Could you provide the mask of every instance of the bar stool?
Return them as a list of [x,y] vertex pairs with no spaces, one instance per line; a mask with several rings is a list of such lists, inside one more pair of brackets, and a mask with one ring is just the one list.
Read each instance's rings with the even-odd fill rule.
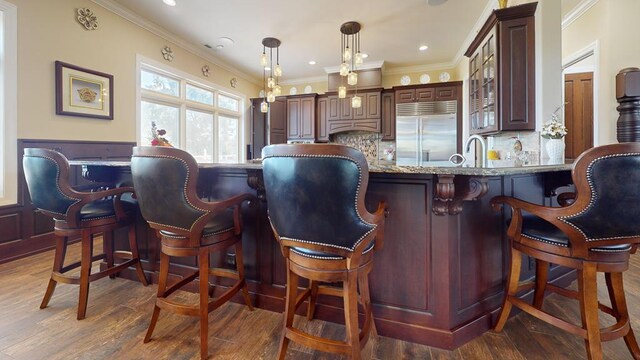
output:
[[[90,282],[115,274],[134,264],[140,282],[146,286],[147,282],[139,258],[135,234],[135,205],[121,200],[121,195],[134,192],[130,186],[92,192],[82,192],[74,190],[69,183],[69,165],[67,159],[59,152],[47,149],[25,148],[23,159],[23,166],[25,178],[33,204],[44,214],[54,218],[54,235],[56,242],[56,248],[52,274],[40,308],[47,307],[58,282],[80,285],[77,320],[85,319]],[[64,264],[69,238],[81,236],[81,260],[65,266]],[[127,226],[130,251],[113,251],[113,230]],[[93,240],[96,233],[103,233],[104,253],[93,256]],[[92,262],[105,259],[108,267],[102,271],[91,274]],[[80,267],[80,276],[71,276],[65,273]],[[126,259],[121,263],[114,266],[114,258]]]
[[[498,209],[504,203],[511,207],[512,218],[507,232],[511,245],[510,272],[508,276],[504,302],[495,328],[498,332],[502,330],[508,318],[511,308],[515,306],[535,317],[585,339],[586,350],[589,359],[603,359],[601,341],[608,341],[622,337],[634,359],[640,359],[640,351],[631,326],[623,286],[623,272],[629,268],[629,258],[640,241],[640,222],[637,217],[640,206],[640,143],[625,143],[598,147],[586,151],[576,161],[572,173],[576,191],[575,196],[563,196],[564,207],[559,208],[545,207],[508,197],[497,197],[492,199],[492,205]],[[577,326],[554,316],[542,310],[545,290],[579,300],[582,324]],[[549,263],[576,269],[578,276],[578,292],[547,284]],[[523,285],[518,284],[521,265],[521,253],[536,258],[536,281],[534,285]],[[612,307],[606,306],[598,302],[596,272],[604,272]],[[617,319],[615,324],[601,329],[598,317],[598,309]],[[532,304],[527,303],[516,296],[518,292],[528,289],[534,286],[534,299]]]
[[[382,249],[386,204],[380,203],[376,212],[371,215],[365,207],[364,200],[368,182],[368,166],[363,154],[356,149],[340,145],[305,144],[301,145],[271,145],[263,149],[263,176],[269,215],[274,234],[279,243],[287,265],[286,300],[283,331],[278,358],[284,360],[289,342],[293,341],[317,350],[348,355],[351,359],[360,359],[360,350],[366,343],[371,332],[376,333],[372,315],[368,281],[368,275],[372,269],[374,251]],[[303,300],[310,299],[307,314],[308,320],[313,318],[316,299],[319,294],[343,297],[346,332],[346,341],[338,341],[314,336],[293,327],[294,313]],[[298,276],[310,279],[310,286],[298,295]],[[363,306],[365,318],[361,333],[358,324],[358,301]],[[319,284],[343,282],[342,289]]]
[[[198,166],[194,158],[188,153],[179,149],[167,147],[134,147],[131,168],[134,186],[143,217],[156,232],[161,241],[160,266],[157,297],[152,317],[144,342],[150,342],[161,309],[184,315],[200,317],[200,352],[203,359],[208,357],[208,314],[222,305],[241,290],[245,301],[250,310],[253,310],[244,275],[241,235],[242,229],[240,207],[243,202],[255,198],[249,194],[242,194],[221,201],[209,202],[203,201],[197,196]],[[168,287],[170,256],[176,257],[197,256],[199,269]],[[199,303],[195,305],[181,303],[168,299],[169,295],[199,277]],[[236,270],[217,268],[210,268],[210,253],[223,251],[232,246],[235,248]],[[236,283],[217,298],[209,301],[209,279],[210,275],[234,279]]]

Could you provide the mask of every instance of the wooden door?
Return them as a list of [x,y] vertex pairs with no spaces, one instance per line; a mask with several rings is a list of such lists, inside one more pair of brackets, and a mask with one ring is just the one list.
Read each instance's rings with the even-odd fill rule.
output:
[[[287,118],[287,110],[286,112],[287,105],[286,98],[282,97],[278,97],[275,102],[270,104],[269,115],[269,144],[277,144],[286,143],[286,135],[285,137]],[[255,154],[260,156],[260,152]]]
[[398,90],[396,91],[396,95],[395,102],[398,103],[406,103],[415,102],[415,89],[401,89],[403,90]]
[[432,101],[435,99],[435,93],[434,88],[419,88],[415,90],[415,101],[419,102]]
[[363,101],[363,106],[366,105],[366,113],[365,115],[367,119],[376,119],[381,117],[381,92],[374,92],[370,93],[363,93],[363,100],[366,98],[366,101]]
[[308,98],[301,98],[300,105],[300,115],[299,122],[300,126],[299,133],[301,138],[308,139],[315,139],[315,123],[316,125],[315,116],[316,106],[315,97],[310,97]]
[[381,112],[382,140],[395,140],[395,124],[396,120],[395,115],[395,101],[394,93],[390,91],[386,90],[382,93],[381,108]]
[[565,125],[568,129],[568,133],[565,140],[566,145],[565,152],[566,159],[575,159],[583,152],[593,146],[593,72],[585,73],[565,74]]
[[328,103],[329,101],[328,97],[318,97],[317,102],[317,108],[316,112],[317,116],[317,142],[328,142],[329,140],[328,128],[327,121],[328,123],[327,113]]

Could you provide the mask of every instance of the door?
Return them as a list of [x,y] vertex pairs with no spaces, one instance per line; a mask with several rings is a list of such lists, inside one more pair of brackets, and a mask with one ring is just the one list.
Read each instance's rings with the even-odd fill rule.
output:
[[396,161],[397,165],[411,165],[415,166],[419,165],[419,126],[419,117],[407,116],[398,116],[396,120]]
[[593,72],[565,74],[565,125],[568,129],[568,133],[565,139],[565,159],[575,159],[583,152],[588,149],[593,147]]

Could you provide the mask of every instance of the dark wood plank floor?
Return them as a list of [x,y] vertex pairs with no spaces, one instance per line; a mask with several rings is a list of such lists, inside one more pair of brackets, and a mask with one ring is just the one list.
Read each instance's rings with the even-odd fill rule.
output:
[[[143,287],[137,282],[120,279],[102,279],[91,285],[87,319],[76,321],[78,286],[58,285],[48,308],[42,310],[38,308],[50,274],[53,252],[46,253],[0,265],[0,359],[154,359],[196,359],[199,355],[199,327],[195,318],[162,313],[152,341],[145,345],[142,341],[152,312],[156,286]],[[583,341],[529,316],[521,314],[510,319],[503,333],[488,332],[481,337],[453,351],[449,351],[383,337],[371,340],[363,352],[366,359],[585,359]],[[279,340],[282,314],[258,309],[252,312],[238,304],[228,304],[209,315],[209,351],[212,359],[275,359]],[[626,288],[634,328],[640,331],[640,259],[635,255],[630,271],[625,274]],[[576,323],[580,322],[578,303],[551,294],[545,302],[545,309]],[[297,316],[296,325],[314,334],[336,338],[344,335],[344,326],[317,320],[310,322]],[[294,344],[287,359],[339,359],[340,357],[314,351]],[[604,343],[605,359],[631,359],[622,340]],[[79,256],[79,245],[72,245],[69,254],[70,259]],[[179,297],[196,302],[195,294],[180,292]],[[604,279],[599,279],[600,298],[609,303],[603,290]],[[603,314],[600,321],[612,322]]]

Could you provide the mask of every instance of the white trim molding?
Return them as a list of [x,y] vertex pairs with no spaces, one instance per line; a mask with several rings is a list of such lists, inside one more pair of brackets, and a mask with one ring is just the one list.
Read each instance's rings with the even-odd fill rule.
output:
[[563,30],[576,20],[579,18],[598,2],[600,0],[583,0],[574,7],[574,8],[565,15],[562,20],[562,30]]
[[313,83],[322,82],[326,82],[328,79],[327,75],[323,76],[320,76],[304,78],[294,79],[280,82],[281,85],[300,85]]
[[0,23],[2,27],[0,41],[0,90],[0,139],[0,164],[3,174],[0,178],[0,206],[13,204],[17,204],[17,180],[18,176],[17,167],[17,75],[18,68],[17,55],[17,7],[13,4],[6,1],[0,0]]
[[[599,57],[600,48],[599,41],[597,40],[592,43],[568,56],[562,61],[563,77],[563,83],[564,81],[564,75],[568,73],[567,69],[585,59],[593,56],[593,65],[590,70],[584,66],[579,69],[584,72],[591,71],[593,72],[593,146],[599,146],[601,143],[599,136],[599,103],[600,63],[600,55]],[[563,103],[564,101],[564,90],[563,92]]]
[[158,36],[182,48],[187,51],[208,61],[215,65],[220,67],[253,84],[260,87],[262,86],[260,79],[244,72],[223,61],[219,58],[212,55],[206,50],[170,32],[158,25],[150,21],[145,19],[133,12],[112,0],[90,0],[109,11]]

